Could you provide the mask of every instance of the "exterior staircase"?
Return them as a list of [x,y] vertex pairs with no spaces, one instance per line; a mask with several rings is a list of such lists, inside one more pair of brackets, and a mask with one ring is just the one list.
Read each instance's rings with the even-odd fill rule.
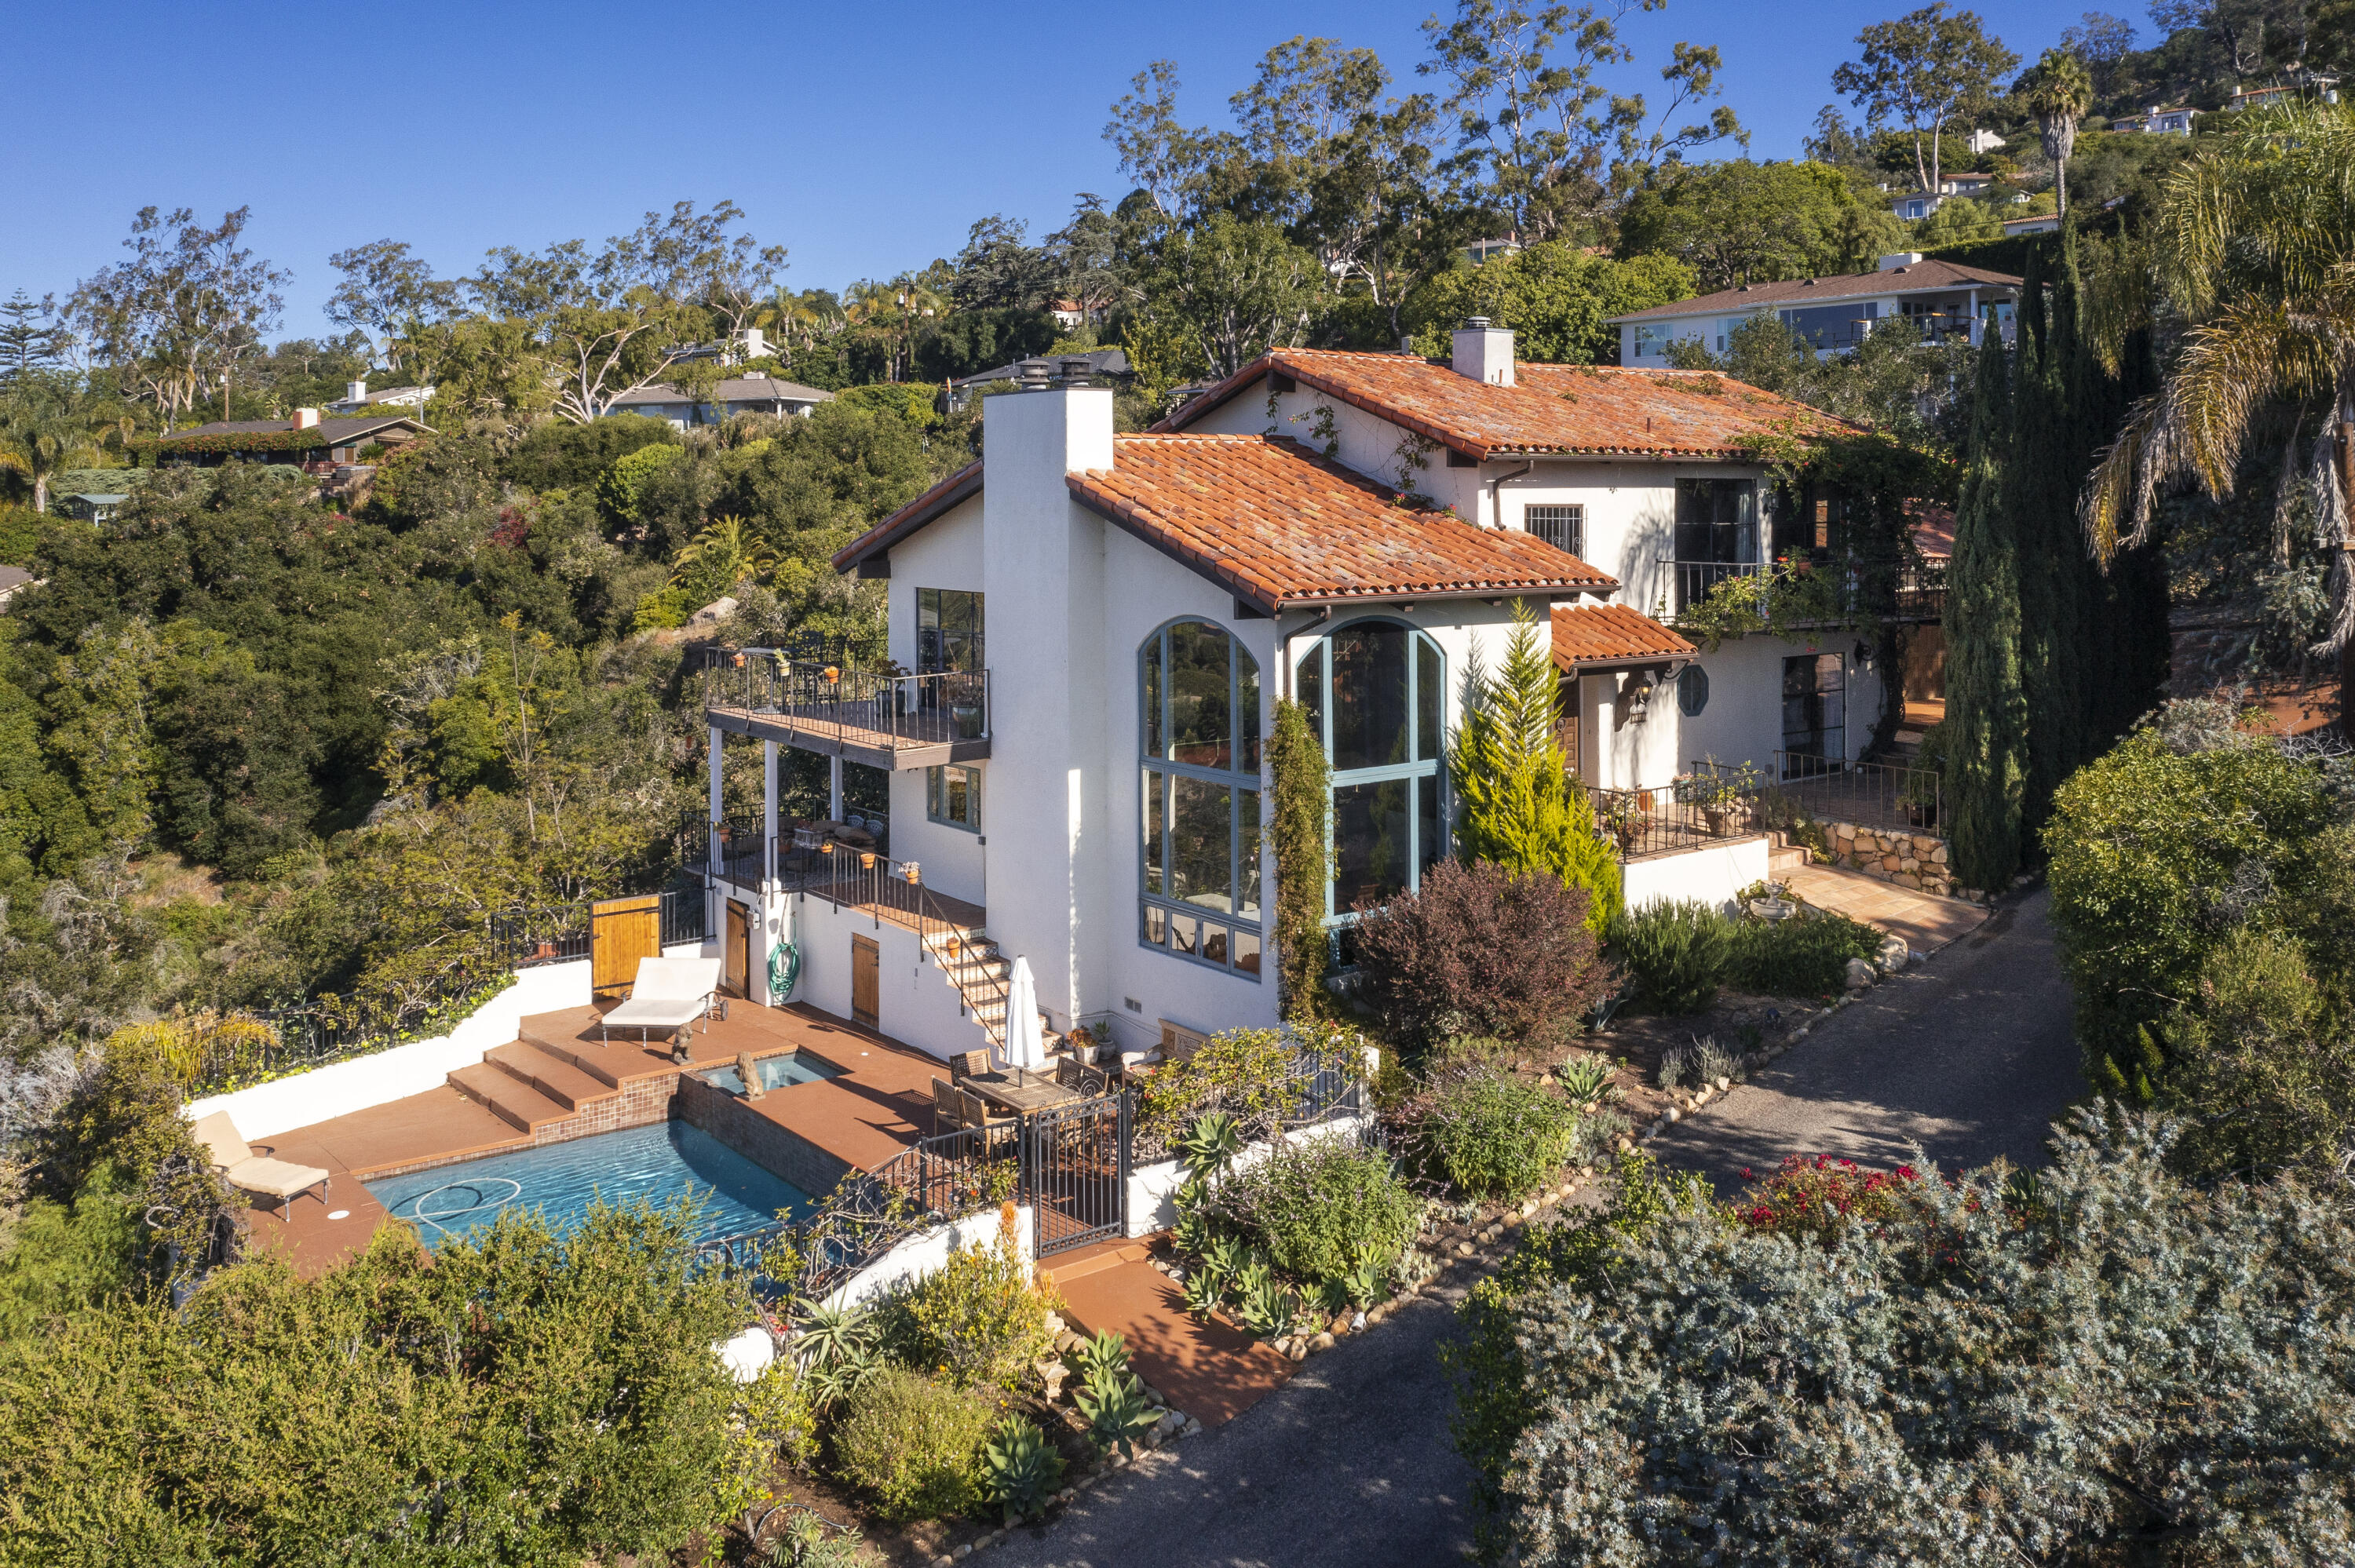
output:
[[464,1095],[478,1102],[522,1132],[534,1133],[540,1126],[571,1118],[589,1105],[620,1095],[621,1086],[564,1051],[558,1042],[532,1039],[527,1033],[522,1038],[487,1052],[483,1062],[450,1072],[447,1080]]
[[1805,845],[1792,843],[1786,832],[1777,830],[1769,833],[1769,880],[1779,880],[1811,863],[1811,853]]
[[[989,1047],[997,1052],[1006,1044],[1007,999],[1013,964],[984,930],[975,927],[922,938],[924,946],[949,982],[960,992],[964,1012],[979,1024]],[[1056,1038],[1041,1009],[1042,1028],[1050,1049]]]

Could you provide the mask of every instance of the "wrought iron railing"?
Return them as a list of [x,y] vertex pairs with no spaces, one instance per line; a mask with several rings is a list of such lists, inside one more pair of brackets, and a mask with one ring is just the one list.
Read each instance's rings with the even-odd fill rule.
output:
[[1010,1018],[1008,980],[990,966],[963,963],[961,948],[976,927],[975,910],[950,902],[922,884],[920,864],[824,839],[815,830],[799,830],[775,845],[778,889],[820,898],[838,907],[869,910],[915,930],[925,950],[955,969],[954,980],[966,1012],[983,1014],[985,1033],[1000,1044]]
[[1713,777],[1716,787],[1755,802],[1754,820],[1783,826],[1801,812],[1814,818],[1881,829],[1943,832],[1943,778],[1937,770],[1829,758],[1801,752],[1776,750],[1765,773],[1748,766],[1706,761],[1691,764],[1693,775]]
[[893,750],[990,738],[991,731],[991,672],[952,671],[917,674],[867,671],[796,660],[777,649],[706,649],[700,676],[704,706],[774,718],[790,728],[837,743]]
[[1252,1141],[1365,1112],[1369,1103],[1364,1077],[1304,1051],[1295,1058],[1295,1075],[1272,1096],[1229,1097],[1214,1094],[1201,1102],[1188,1105],[1179,1115],[1147,1116],[1142,1104],[1132,1118],[1133,1163],[1145,1164],[1172,1158],[1178,1141],[1199,1117],[1221,1110],[1237,1116],[1242,1139]]
[[1661,601],[1670,620],[1683,613],[1724,585],[1760,577],[1769,571],[1769,564],[1761,562],[1692,561],[1662,556],[1658,562],[1665,577]]
[[1719,786],[1714,779],[1680,779],[1662,787],[1636,789],[1588,788],[1599,834],[1616,845],[1622,861],[1689,851],[1753,835],[1752,802]]

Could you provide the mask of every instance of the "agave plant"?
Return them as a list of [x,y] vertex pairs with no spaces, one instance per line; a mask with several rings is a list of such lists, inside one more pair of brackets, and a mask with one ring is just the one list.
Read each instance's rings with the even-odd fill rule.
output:
[[1173,1237],[1177,1250],[1187,1256],[1200,1257],[1206,1255],[1214,1237],[1214,1234],[1208,1216],[1197,1207],[1190,1207],[1183,1202],[1182,1196],[1178,1207],[1179,1218]]
[[1127,1373],[1129,1360],[1124,1339],[1116,1332],[1104,1331],[1079,1343],[1067,1354],[1084,1382],[1093,1385],[1103,1375],[1117,1376]]
[[1291,1292],[1278,1282],[1264,1265],[1256,1265],[1243,1289],[1240,1309],[1244,1329],[1258,1338],[1281,1339],[1293,1331],[1298,1307]]
[[1185,1277],[1181,1289],[1183,1304],[1188,1312],[1199,1318],[1209,1318],[1219,1308],[1224,1300],[1223,1289],[1208,1268],[1196,1268]]
[[1311,1303],[1319,1315],[1329,1317],[1347,1309],[1352,1302],[1347,1276],[1336,1276],[1319,1281],[1314,1287],[1311,1295]]
[[1176,1146],[1191,1179],[1206,1183],[1227,1168],[1241,1147],[1241,1128],[1233,1115],[1222,1112],[1209,1112],[1199,1118]]
[[1360,1257],[1350,1273],[1340,1279],[1349,1306],[1363,1311],[1386,1294],[1388,1269],[1372,1257]]
[[1613,1067],[1605,1058],[1594,1055],[1573,1056],[1563,1063],[1555,1075],[1570,1101],[1578,1104],[1587,1104],[1598,1101],[1611,1086]]
[[1108,1453],[1116,1446],[1126,1456],[1134,1457],[1133,1440],[1159,1420],[1159,1413],[1145,1398],[1142,1383],[1132,1375],[1124,1374],[1083,1390],[1075,1400],[1082,1414],[1090,1423],[1089,1435],[1100,1452]]
[[1224,1235],[1213,1240],[1201,1255],[1204,1267],[1222,1285],[1237,1280],[1252,1262],[1248,1247],[1237,1236]]
[[1036,1425],[1021,1416],[1010,1416],[1001,1423],[982,1454],[986,1481],[990,1497],[1003,1508],[1006,1525],[1041,1515],[1060,1483],[1064,1468],[1063,1460]]
[[805,1373],[853,1358],[872,1348],[879,1336],[879,1325],[871,1310],[859,1306],[834,1307],[822,1301],[805,1298],[794,1309],[793,1352],[799,1367]]

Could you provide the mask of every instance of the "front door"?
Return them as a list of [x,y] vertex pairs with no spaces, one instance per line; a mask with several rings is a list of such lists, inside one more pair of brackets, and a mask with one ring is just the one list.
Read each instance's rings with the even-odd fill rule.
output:
[[879,948],[872,938],[854,935],[852,940],[852,1015],[855,1022],[870,1029],[879,1028]]
[[723,948],[723,988],[736,997],[749,998],[750,952],[751,923],[746,906],[731,898],[726,906],[726,934]]
[[1843,654],[1825,653],[1785,658],[1783,687],[1783,777],[1808,776],[1845,765],[1845,667]]

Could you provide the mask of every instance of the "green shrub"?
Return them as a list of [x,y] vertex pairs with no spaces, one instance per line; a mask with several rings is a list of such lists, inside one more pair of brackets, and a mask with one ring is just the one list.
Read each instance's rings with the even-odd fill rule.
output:
[[984,1499],[985,1452],[998,1417],[989,1402],[911,1370],[893,1366],[879,1372],[853,1394],[833,1436],[837,1467],[842,1478],[873,1495],[883,1518],[897,1521],[970,1512]]
[[943,1266],[919,1282],[899,1304],[908,1360],[965,1389],[1012,1390],[1028,1367],[1052,1351],[1052,1337],[1045,1321],[1054,1298],[1035,1283],[1008,1223],[994,1243],[955,1252]]
[[1740,990],[1772,995],[1816,997],[1840,992],[1850,958],[1872,959],[1883,938],[1881,932],[1839,915],[1825,915],[1816,918],[1794,918],[1774,922],[1746,918],[1730,923],[1729,957],[1723,980]]
[[1574,1107],[1543,1088],[1500,1071],[1477,1071],[1444,1076],[1404,1106],[1395,1120],[1396,1142],[1405,1159],[1426,1179],[1439,1181],[1461,1198],[1486,1201],[1517,1201],[1547,1180],[1569,1160],[1579,1118]]
[[1657,902],[1625,917],[1614,926],[1611,943],[1634,976],[1644,998],[1666,1013],[1689,1013],[1710,1005],[1725,976],[1732,948],[1732,923],[1713,907],[1693,899]]
[[1007,1416],[984,1449],[984,1464],[988,1497],[1002,1508],[1007,1525],[1042,1514],[1060,1482],[1064,1470],[1063,1459],[1035,1424],[1021,1416]]
[[1487,861],[1469,867],[1444,860],[1425,872],[1415,893],[1396,895],[1379,906],[1361,904],[1356,933],[1358,996],[1381,1018],[1394,1040],[1419,1047],[1467,1033],[1523,1040],[1542,1028],[1587,1012],[1609,991],[1609,978],[1586,924],[1593,900],[1584,887],[1566,887],[1557,875],[1544,872],[1511,873]]
[[1222,1209],[1250,1231],[1276,1267],[1298,1280],[1316,1281],[1345,1277],[1363,1262],[1387,1268],[1404,1250],[1420,1224],[1422,1203],[1394,1172],[1387,1155],[1343,1137],[1309,1139],[1283,1148],[1231,1178],[1220,1194]]

